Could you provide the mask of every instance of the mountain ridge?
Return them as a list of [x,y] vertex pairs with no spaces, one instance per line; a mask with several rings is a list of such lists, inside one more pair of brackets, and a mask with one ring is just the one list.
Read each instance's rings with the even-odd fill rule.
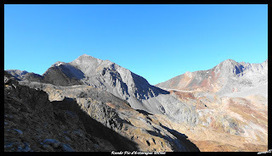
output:
[[[197,124],[197,116],[194,111],[194,108],[179,101],[175,98],[167,91],[157,87],[149,84],[148,81],[141,76],[134,73],[129,70],[118,65],[110,61],[97,59],[91,56],[85,54],[80,56],[72,62],[67,63],[61,62],[57,62],[50,67],[40,78],[37,82],[47,83],[59,86],[63,86],[84,85],[91,86],[96,88],[100,88],[107,91],[120,98],[129,102],[132,108],[137,109],[144,110],[150,113],[157,114],[165,114],[173,120],[176,120],[180,122],[187,122],[191,124]],[[31,78],[26,78],[21,80],[31,83],[28,79]],[[184,107],[186,111],[181,111]]]
[[5,124],[4,128],[5,132],[4,150],[10,152],[40,152],[98,152],[105,151],[109,152],[118,150],[135,151],[199,151],[196,146],[180,133],[174,131],[162,125],[158,121],[156,116],[132,109],[127,102],[101,89],[84,86],[55,86],[50,84],[40,83],[35,83],[42,88],[33,87],[33,83],[29,86],[21,84],[13,77],[5,72],[4,78],[5,90]]
[[156,86],[167,89],[189,90],[193,91],[194,90],[204,90],[210,92],[216,92],[220,95],[228,94],[235,92],[239,92],[243,90],[243,88],[254,87],[267,83],[267,76],[268,67],[267,69],[268,59],[261,63],[253,63],[237,62],[231,59],[227,59],[210,69],[191,72],[187,72],[183,74],[174,77],[164,82],[159,83],[154,86]]

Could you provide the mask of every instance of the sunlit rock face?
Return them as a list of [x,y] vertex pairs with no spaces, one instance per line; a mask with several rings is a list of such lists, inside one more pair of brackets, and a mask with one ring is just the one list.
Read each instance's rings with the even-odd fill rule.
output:
[[155,85],[167,90],[174,96],[184,103],[189,104],[195,107],[198,115],[198,125],[194,129],[189,131],[185,129],[180,128],[179,132],[185,132],[200,149],[202,151],[258,151],[267,150],[268,125],[267,116],[267,99],[268,95],[267,91],[268,87],[267,75],[268,76],[267,60],[260,64],[240,63],[230,59],[220,63],[220,64],[211,69],[202,71],[188,72],[182,75],[173,78],[165,82]]

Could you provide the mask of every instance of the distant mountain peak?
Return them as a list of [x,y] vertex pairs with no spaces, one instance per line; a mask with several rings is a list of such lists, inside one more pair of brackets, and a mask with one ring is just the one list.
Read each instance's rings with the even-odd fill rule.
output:
[[217,92],[221,94],[230,93],[235,89],[238,91],[244,89],[242,88],[246,88],[255,87],[267,83],[267,60],[262,63],[251,63],[237,62],[232,59],[228,59],[216,65],[214,68],[208,70],[200,71],[196,71],[191,75],[187,72],[181,75],[175,77],[167,81],[158,84],[155,86],[171,89],[188,90],[192,90],[201,89],[207,91]]
[[[91,56],[86,54],[84,54],[80,56],[77,59],[74,60],[88,61],[88,60],[100,60],[100,59]],[[102,61],[102,60],[101,60]]]
[[86,56],[87,57],[91,55],[84,54],[80,56],[85,57]]
[[232,76],[232,74],[236,75],[242,73],[243,71],[244,66],[241,64],[232,59],[228,59],[215,66],[215,73],[220,73],[223,75],[221,76],[226,76],[231,74]]
[[8,73],[12,75],[16,78],[18,79],[22,79],[27,73],[30,73],[24,70],[18,70],[14,69],[16,70],[7,70]]
[[239,63],[232,59],[229,59],[225,60],[218,65],[219,67],[220,65],[224,67],[229,66],[229,67],[234,66],[238,64],[239,64]]
[[88,58],[90,57],[95,58],[87,54],[83,54],[78,57],[79,58]]
[[231,59],[227,59],[221,62],[233,62],[231,63],[237,62],[235,60]]
[[103,60],[98,59],[88,55],[86,54],[84,54],[78,57],[78,58],[71,62],[69,63],[72,65],[84,70],[84,69],[91,68],[93,68],[90,66],[98,66],[102,61],[103,63]]

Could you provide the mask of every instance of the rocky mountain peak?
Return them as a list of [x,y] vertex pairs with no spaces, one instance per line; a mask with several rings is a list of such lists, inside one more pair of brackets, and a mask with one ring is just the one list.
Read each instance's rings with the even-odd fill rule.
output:
[[99,59],[98,59],[89,55],[85,54],[82,55],[77,58],[78,59],[84,60],[83,59],[87,60],[90,59],[88,60],[92,59],[101,60]]
[[228,59],[222,62],[218,65],[215,68],[215,72],[217,73],[221,73],[221,75],[225,77],[226,76],[234,76],[238,75],[243,72],[244,65],[243,67],[243,65],[239,63],[234,60],[230,59]]
[[23,71],[19,70],[7,70],[7,72],[15,77],[15,78],[22,79],[28,72],[24,70]]
[[233,63],[232,64],[238,63],[235,61],[236,60],[231,59],[227,59],[222,62],[220,63],[225,64]]
[[69,63],[80,68],[85,69],[91,66],[96,66],[102,62],[103,60],[98,59],[88,55],[85,54],[78,57],[78,58],[71,62]]
[[214,67],[214,68],[208,70],[202,71],[195,71],[191,77],[187,71],[186,73],[173,78],[167,81],[160,83],[155,86],[171,89],[188,90],[193,90],[198,89],[207,91],[216,92],[221,95],[229,93],[242,91],[244,88],[251,89],[267,83],[267,60],[262,63],[253,63],[237,62],[231,59],[227,59]]

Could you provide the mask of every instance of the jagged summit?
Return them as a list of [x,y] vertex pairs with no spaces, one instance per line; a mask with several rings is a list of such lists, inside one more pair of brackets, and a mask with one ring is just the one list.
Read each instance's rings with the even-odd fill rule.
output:
[[244,66],[234,60],[230,59],[228,59],[222,62],[218,65],[213,68],[215,68],[215,72],[217,73],[221,73],[222,76],[235,76],[243,72],[243,70]]

